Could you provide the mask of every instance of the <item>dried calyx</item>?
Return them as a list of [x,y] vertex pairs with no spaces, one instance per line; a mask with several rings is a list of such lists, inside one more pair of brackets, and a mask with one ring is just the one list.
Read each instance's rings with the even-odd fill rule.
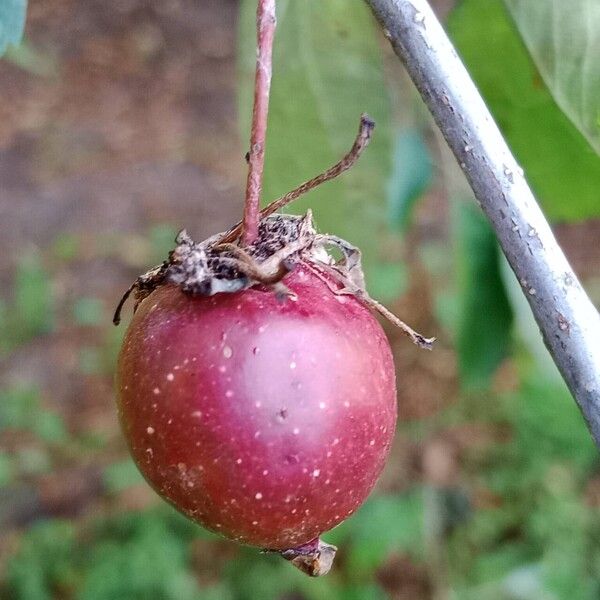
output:
[[[190,295],[210,296],[219,293],[232,293],[256,286],[268,287],[282,299],[293,298],[284,281],[285,275],[301,264],[309,268],[328,285],[334,294],[351,294],[392,322],[421,347],[430,349],[434,340],[423,337],[370,297],[366,291],[359,249],[342,239],[332,235],[320,234],[316,231],[310,210],[303,216],[272,214],[316,186],[335,177],[352,166],[368,144],[374,123],[364,114],[360,122],[359,132],[351,149],[342,160],[328,170],[275,201],[261,211],[257,237],[252,244],[244,247],[241,242],[241,223],[200,243],[194,242],[184,230],[177,235],[175,247],[165,262],[137,278],[124,295],[115,312],[114,323],[119,324],[122,306],[132,292],[135,300],[134,311],[141,301],[162,285],[174,284]],[[342,258],[336,260],[330,252],[331,247],[337,249]]]

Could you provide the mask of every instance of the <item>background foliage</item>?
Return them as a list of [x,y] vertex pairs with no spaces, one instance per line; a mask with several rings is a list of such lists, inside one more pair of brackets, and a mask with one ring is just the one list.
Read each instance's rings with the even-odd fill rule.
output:
[[[0,596],[17,600],[201,599],[362,600],[378,599],[589,600],[600,595],[600,462],[581,417],[546,354],[493,236],[410,86],[361,2],[280,0],[264,200],[276,197],[335,162],[352,141],[361,111],[378,121],[374,141],[354,171],[310,194],[293,209],[313,208],[320,228],[348,238],[364,249],[372,294],[385,300],[419,329],[439,337],[434,353],[422,353],[389,331],[398,369],[400,421],[394,451],[380,485],[357,514],[324,537],[340,547],[338,565],[328,577],[311,581],[278,558],[216,538],[185,520],[152,494],[127,456],[113,410],[112,373],[123,330],[108,325],[114,301],[137,273],[163,259],[183,218],[205,236],[237,220],[244,175],[242,143],[247,137],[254,49],[254,0],[192,4],[142,3],[83,3],[73,9],[56,0],[47,10],[32,7],[26,43],[11,50],[0,71],[1,106],[13,111],[0,130],[1,279],[9,291],[0,297],[0,524]],[[600,35],[600,14],[590,3],[575,1],[570,14],[552,0],[466,0],[442,2],[451,34],[591,293],[600,298],[600,257],[589,240],[600,231],[598,119],[600,68],[592,58]],[[15,0],[0,4],[0,51],[20,40],[25,5]],[[240,125],[232,124],[237,90]],[[237,55],[231,21],[239,23]]]

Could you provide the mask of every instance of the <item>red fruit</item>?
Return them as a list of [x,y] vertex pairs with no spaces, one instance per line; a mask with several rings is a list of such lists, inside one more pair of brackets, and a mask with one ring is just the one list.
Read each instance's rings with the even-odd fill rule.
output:
[[280,301],[272,291],[251,288],[239,293],[193,298],[171,284],[158,288],[141,303],[128,329],[119,360],[117,381],[119,411],[124,432],[137,465],[153,488],[176,508],[205,527],[237,541],[269,549],[288,549],[304,544],[343,521],[362,504],[382,470],[391,445],[396,421],[395,373],[389,345],[378,322],[355,296],[336,295],[312,271],[300,266],[286,277],[285,282],[298,298]]

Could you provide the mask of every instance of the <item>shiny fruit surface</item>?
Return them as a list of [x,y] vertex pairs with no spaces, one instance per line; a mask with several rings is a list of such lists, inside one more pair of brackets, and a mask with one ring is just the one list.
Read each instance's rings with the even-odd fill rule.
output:
[[272,291],[253,288],[237,293],[195,298],[170,285],[159,288],[141,303],[129,326],[120,355],[117,376],[118,406],[122,426],[136,464],[153,488],[180,511],[207,528],[239,542],[270,549],[288,549],[304,544],[343,521],[362,504],[379,476],[389,452],[396,424],[396,396],[394,367],[389,344],[377,320],[354,296],[334,294],[324,280],[302,265],[286,277],[285,283],[298,297],[280,301]]

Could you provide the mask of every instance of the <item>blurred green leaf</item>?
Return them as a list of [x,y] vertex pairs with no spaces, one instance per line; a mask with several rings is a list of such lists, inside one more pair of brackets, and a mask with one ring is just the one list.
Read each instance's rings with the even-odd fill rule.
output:
[[40,407],[39,391],[32,387],[10,387],[12,388],[0,389],[0,430],[5,429],[29,429],[32,420],[39,411]]
[[0,488],[6,486],[12,482],[14,475],[14,465],[13,460],[5,451],[0,451]]
[[50,278],[43,266],[40,254],[32,253],[25,256],[18,266],[15,281],[15,309],[18,330],[14,332],[19,341],[24,341],[32,336],[52,331],[54,310]]
[[396,300],[402,293],[405,289],[407,284],[407,273],[405,265],[401,261],[393,262],[385,262],[381,261],[371,267],[369,283],[369,292],[371,296],[383,302]]
[[101,528],[93,546],[86,556],[83,584],[78,595],[78,600],[109,600],[114,598],[133,600],[196,600],[201,597],[197,582],[188,566],[188,545],[196,528],[189,521],[185,525],[185,533],[173,520],[171,512],[156,511],[137,515],[122,515],[110,526]]
[[34,525],[26,532],[21,541],[18,553],[9,560],[7,567],[7,579],[9,598],[16,600],[52,600],[57,596],[53,593],[69,582],[71,573],[70,559],[73,551],[75,536],[74,526],[70,523],[58,520],[41,522]]
[[73,309],[73,316],[77,325],[88,326],[94,326],[103,322],[105,318],[103,307],[101,300],[97,298],[82,297],[76,300]]
[[580,472],[585,472],[595,465],[600,466],[598,452],[590,437],[582,417],[564,384],[557,385],[547,379],[537,378],[524,381],[522,391],[514,397],[515,407],[515,420],[519,449],[529,456],[529,463],[535,460],[550,461],[568,461],[572,468],[577,467]]
[[600,155],[600,64],[598,60],[600,53],[600,3],[590,0],[571,0],[567,2],[557,2],[553,0],[504,0],[539,71],[557,103]]
[[346,546],[346,553],[349,571],[354,578],[373,573],[388,556],[391,551],[405,552],[418,557],[422,552],[423,503],[421,490],[413,490],[402,495],[392,496],[378,496],[370,497],[354,516],[326,536],[327,540],[339,546]]
[[148,232],[148,239],[150,244],[152,255],[151,260],[152,264],[160,264],[168,255],[170,251],[174,248],[175,242],[175,237],[177,236],[178,230],[170,224],[158,224],[151,227]]
[[68,261],[73,260],[77,255],[80,249],[80,245],[78,237],[72,233],[62,232],[55,237],[52,247],[52,252],[59,260]]
[[[367,112],[377,123],[372,143],[352,171],[312,192],[286,212],[303,212],[311,206],[320,230],[344,237],[363,250],[368,279],[371,266],[377,261],[380,248],[378,241],[386,229],[385,188],[390,169],[390,103],[384,81],[382,57],[376,28],[368,10],[362,2],[306,0],[301,1],[280,0],[277,7],[278,27],[274,50],[274,68],[270,107],[263,200],[272,200],[326,169],[347,152],[356,133],[360,113]],[[249,139],[253,78],[256,54],[256,0],[243,0],[241,5],[239,62],[241,74],[240,107],[242,138]]]
[[404,231],[408,228],[416,201],[421,197],[431,180],[433,172],[431,156],[420,131],[416,129],[405,129],[398,132],[395,141],[392,172],[388,182],[388,199],[390,223]]
[[55,413],[49,412],[45,410],[40,410],[34,415],[30,416],[32,429],[39,437],[43,441],[56,444],[67,441],[68,435],[65,424],[61,416]]
[[[124,335],[127,328],[122,326],[120,327],[113,327],[105,329],[105,334],[101,350],[102,367],[106,373],[111,373],[114,371]],[[126,323],[130,317],[125,314],[123,321]]]
[[134,485],[136,485],[144,481],[142,476],[131,459],[116,463],[111,465],[106,468],[103,475],[105,485],[108,491],[112,493],[118,493]]
[[485,389],[488,385],[491,377],[508,352],[511,339],[512,314],[501,276],[499,262],[499,250],[494,232],[484,216],[473,203],[458,203],[456,221],[458,284],[460,299],[460,314],[457,344],[461,382],[467,390]]
[[25,24],[27,0],[3,0],[0,3],[0,56],[6,52],[8,45],[16,45],[20,43]]
[[21,474],[29,476],[44,474],[50,471],[52,465],[47,448],[43,447],[27,446],[19,449],[15,454],[16,462],[18,470]]
[[[12,387],[0,390],[0,431],[6,429],[30,431],[39,437],[42,441],[50,443],[62,443],[68,439],[67,429],[61,416],[54,412],[46,410],[41,406],[39,392],[35,387]],[[38,462],[34,455],[33,462]],[[44,465],[48,459],[43,458]],[[38,467],[33,467],[35,471]]]
[[[449,31],[462,57],[523,168],[527,177],[549,217],[558,220],[579,220],[600,215],[598,192],[600,188],[600,158],[556,104],[540,77],[519,36],[501,0],[462,0],[452,13],[448,22]],[[545,0],[525,2],[530,7],[546,4]],[[565,11],[576,10],[569,1],[563,4]],[[585,70],[597,70],[597,65],[592,65]],[[572,40],[573,45],[579,44],[579,40]]]

